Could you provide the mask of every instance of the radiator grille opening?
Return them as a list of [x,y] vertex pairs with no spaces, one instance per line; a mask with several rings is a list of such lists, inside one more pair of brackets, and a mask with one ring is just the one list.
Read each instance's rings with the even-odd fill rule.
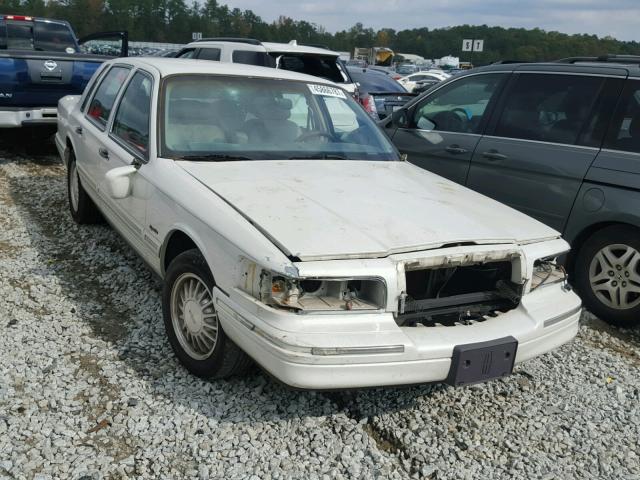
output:
[[397,319],[398,325],[407,327],[430,326],[451,326],[468,325],[481,322],[517,307],[520,301],[523,286],[512,282],[512,261],[497,261],[487,263],[449,267],[410,270],[405,272],[406,290],[400,298]]

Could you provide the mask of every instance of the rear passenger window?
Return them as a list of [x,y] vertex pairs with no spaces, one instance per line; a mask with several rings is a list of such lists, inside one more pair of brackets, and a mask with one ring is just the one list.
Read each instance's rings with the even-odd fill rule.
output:
[[594,103],[597,99],[604,80],[600,77],[548,74],[520,74],[513,87],[507,94],[507,98],[494,133],[495,136],[569,144],[575,144],[584,126],[589,123]]
[[199,59],[215,61],[220,61],[221,50],[217,48],[203,48],[199,51],[198,58]]
[[184,50],[178,53],[179,54],[175,57],[178,58],[193,58],[195,53],[195,49],[187,49],[189,50]]
[[235,50],[232,54],[232,62],[235,63],[252,65],[270,67],[275,67],[275,61],[270,55],[265,52],[257,51]]
[[90,103],[87,113],[88,116],[100,126],[106,126],[108,119],[116,98],[129,73],[129,68],[123,67],[113,67],[105,76],[98,87],[95,94]]
[[7,23],[7,49],[23,49],[32,50],[34,49],[33,40],[33,28],[31,23]]
[[125,91],[120,102],[113,124],[112,133],[121,140],[136,151],[146,156],[149,143],[150,106],[152,83],[151,78],[145,74],[137,72],[132,78]]
[[605,143],[605,148],[636,153],[640,153],[640,80],[628,81],[619,103]]

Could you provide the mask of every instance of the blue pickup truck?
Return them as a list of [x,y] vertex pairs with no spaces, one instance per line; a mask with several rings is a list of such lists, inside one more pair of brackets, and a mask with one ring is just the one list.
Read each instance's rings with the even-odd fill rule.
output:
[[15,128],[33,126],[48,126],[55,128],[57,120],[57,108],[58,100],[66,95],[81,94],[88,81],[102,62],[111,57],[84,53],[89,50],[92,43],[118,45],[121,56],[127,56],[128,41],[126,32],[108,32],[93,34],[78,40],[68,22],[64,21],[18,15],[0,15],[0,128]]

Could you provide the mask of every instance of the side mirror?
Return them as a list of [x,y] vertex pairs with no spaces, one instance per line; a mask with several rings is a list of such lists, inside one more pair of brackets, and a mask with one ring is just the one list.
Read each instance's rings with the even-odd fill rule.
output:
[[408,112],[404,107],[392,113],[392,123],[395,127],[400,128],[409,128],[409,117]]
[[137,168],[132,165],[120,167],[108,171],[105,175],[107,188],[110,196],[115,199],[123,199],[131,195],[132,187],[132,176],[137,172]]

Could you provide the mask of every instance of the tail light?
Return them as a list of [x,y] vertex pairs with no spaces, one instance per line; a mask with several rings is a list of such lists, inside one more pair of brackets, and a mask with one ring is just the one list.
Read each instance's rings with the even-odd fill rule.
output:
[[6,20],[29,21],[32,21],[34,17],[19,15],[8,15],[4,16],[5,21]]
[[366,112],[374,118],[378,120],[378,113],[377,108],[375,104],[375,100],[373,96],[368,94],[361,94],[359,100]]

